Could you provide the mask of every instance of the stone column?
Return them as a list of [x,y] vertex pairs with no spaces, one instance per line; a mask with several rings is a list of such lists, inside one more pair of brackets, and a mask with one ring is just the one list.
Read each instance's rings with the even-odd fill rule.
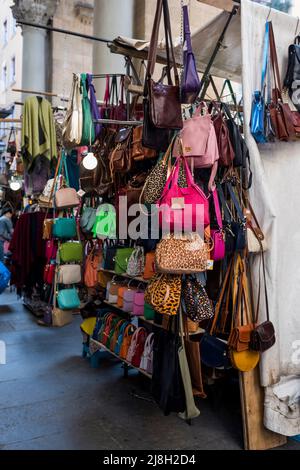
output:
[[[46,68],[48,64],[46,58],[47,51],[46,46],[47,42],[47,31],[29,26],[22,25],[23,45],[22,85],[22,89],[29,89],[37,91],[46,91],[46,82],[47,72]],[[25,21],[46,26],[54,14],[59,0],[14,0],[12,7],[13,14],[17,21]],[[27,93],[24,98],[29,96]]]
[[[112,40],[119,36],[133,37],[133,26],[134,0],[94,0],[94,36],[101,37],[107,39]],[[93,73],[125,73],[124,62],[124,57],[116,54],[111,54],[105,43],[94,42],[93,51]],[[102,99],[104,92],[104,80],[98,80],[95,84],[96,86],[98,99]]]

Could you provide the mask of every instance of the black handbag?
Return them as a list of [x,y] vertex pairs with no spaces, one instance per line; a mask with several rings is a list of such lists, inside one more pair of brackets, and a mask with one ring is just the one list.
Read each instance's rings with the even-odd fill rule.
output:
[[246,234],[247,236],[246,225],[246,219],[243,213],[237,198],[231,185],[231,183],[227,182],[226,185],[237,212],[238,220],[231,222],[231,231],[233,232],[235,239],[235,251],[240,252],[238,251],[243,251],[246,247],[247,243],[247,239]]
[[174,333],[170,329],[166,330],[158,327],[154,334],[153,357],[152,392],[152,394],[159,407],[163,410],[165,416],[173,412],[182,412],[186,409],[185,393],[180,369],[178,351],[181,346],[181,342],[179,336],[178,331]]
[[299,93],[300,69],[300,36],[298,35],[295,39],[294,44],[289,46],[288,55],[288,64],[286,76],[284,82],[284,88],[288,89],[289,95],[293,103],[300,113]]
[[115,258],[116,252],[118,247],[117,244],[110,240],[111,241],[107,241],[105,246],[104,247],[104,261],[103,268],[106,270],[111,270],[113,271],[115,267]]

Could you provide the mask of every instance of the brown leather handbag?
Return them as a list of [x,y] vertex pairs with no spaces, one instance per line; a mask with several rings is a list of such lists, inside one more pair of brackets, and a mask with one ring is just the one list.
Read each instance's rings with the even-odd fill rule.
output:
[[222,112],[219,108],[217,104],[213,102],[214,108],[216,110],[216,114],[212,116],[212,119],[216,135],[218,148],[219,152],[219,156],[218,165],[227,167],[232,165],[235,156],[233,147],[231,143],[229,132],[228,128],[225,122]]
[[110,168],[112,177],[116,173],[126,173],[130,171],[132,163],[131,156],[131,144],[132,128],[124,128],[120,129],[115,138],[115,142],[116,146],[111,153],[109,158],[110,162]]
[[274,79],[275,87],[272,92],[272,102],[269,108],[271,121],[277,138],[282,141],[296,140],[296,134],[294,126],[294,121],[292,112],[288,104],[283,102],[282,95],[281,81],[280,76],[275,41],[272,23],[270,21],[269,29],[271,61]]
[[143,146],[142,142],[143,126],[138,126],[133,130],[132,145],[132,157],[135,161],[139,161],[143,160],[156,158],[157,154],[156,150],[148,148]]
[[[146,115],[144,118],[143,142],[145,146],[154,147],[150,140],[151,133],[149,133],[149,129],[145,129],[145,122],[150,124],[155,128],[167,130],[180,129],[183,127],[180,98],[179,78],[177,70],[173,46],[170,20],[168,4],[167,0],[157,0],[157,5],[148,55],[148,59],[145,84],[144,93],[144,111]],[[164,21],[166,45],[167,61],[166,73],[168,84],[163,84],[163,76],[160,81],[156,82],[152,78],[154,71],[157,54],[157,48],[159,29],[162,13],[164,17]],[[174,72],[175,84],[173,84],[171,76],[171,67]],[[172,62],[170,59],[170,52],[172,57]]]

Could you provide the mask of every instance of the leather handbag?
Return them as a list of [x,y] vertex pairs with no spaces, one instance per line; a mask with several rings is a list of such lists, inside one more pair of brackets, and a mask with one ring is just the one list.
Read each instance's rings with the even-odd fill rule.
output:
[[141,276],[144,271],[145,263],[144,249],[140,246],[137,246],[132,253],[129,258],[127,265],[126,273],[130,276],[134,277]]
[[57,210],[62,210],[70,208],[78,207],[80,203],[80,201],[76,191],[74,188],[62,188],[55,192],[55,206]]
[[182,282],[182,295],[184,303],[184,310],[189,319],[194,322],[198,322],[211,319],[214,315],[214,310],[211,302],[208,296],[204,287],[197,279],[196,277],[190,276],[185,276]]
[[144,349],[145,342],[147,337],[147,332],[144,327],[140,327],[135,330],[135,331],[132,337],[132,338],[128,351],[126,359],[130,364],[131,362],[134,367],[139,367],[141,359],[142,354]]
[[187,5],[182,6],[183,18],[183,33],[184,37],[183,52],[183,72],[181,82],[181,103],[191,104],[195,101],[200,91],[201,85],[196,66],[195,58],[192,50],[191,35]]
[[128,262],[134,250],[134,248],[126,247],[123,248],[117,248],[115,256],[115,261],[114,270],[116,274],[121,274],[126,273]]
[[52,231],[52,235],[54,238],[65,239],[70,239],[76,237],[77,233],[76,220],[74,217],[66,218],[68,217],[60,217],[53,220]]
[[247,372],[254,369],[257,365],[259,361],[260,357],[259,353],[255,351],[251,350],[247,349],[249,350],[240,351],[232,350],[230,352],[230,356],[233,367],[237,369],[242,372]]
[[133,324],[129,324],[125,329],[119,355],[120,357],[121,358],[126,360],[133,335],[136,329],[134,325]]
[[[196,231],[198,226],[200,229],[209,224],[210,220],[209,211],[209,204],[208,199],[205,194],[195,183],[187,163],[183,157],[179,157],[176,162],[174,171],[170,176],[166,184],[162,195],[157,205],[160,210],[159,222],[163,229],[167,227],[169,231],[182,230],[184,225],[188,220],[189,231]],[[183,161],[186,175],[187,184],[187,188],[180,188],[178,184],[179,169],[181,160]]]
[[50,240],[52,237],[52,233],[53,219],[51,219],[45,218],[43,224],[43,239],[46,240]]
[[255,90],[253,97],[251,113],[250,129],[253,136],[257,143],[263,143],[267,142],[266,130],[265,126],[266,120],[266,106],[264,98],[264,93],[265,83],[268,65],[269,47],[269,26],[270,22],[266,21],[265,28],[264,42],[263,53],[263,61],[261,81],[261,85],[260,90]]
[[163,238],[157,245],[155,253],[155,265],[158,272],[174,274],[189,274],[206,271],[207,267],[208,256],[209,250],[206,243],[202,240],[199,234],[194,233],[179,236],[171,234]]
[[120,327],[119,329],[118,336],[117,340],[115,344],[114,351],[115,354],[120,355],[120,351],[124,336],[124,335],[126,328],[131,324],[127,321],[124,321]]
[[223,228],[221,212],[219,202],[218,193],[216,188],[212,193],[213,195],[214,206],[218,228],[219,229],[211,229],[211,235],[213,242],[212,244],[213,246],[211,253],[211,258],[215,261],[222,260],[225,256],[225,238]]
[[68,285],[71,284],[76,284],[81,282],[81,266],[79,265],[70,264],[68,265],[60,265],[58,269],[58,275],[57,282],[60,283]]
[[133,311],[134,303],[134,298],[136,294],[137,290],[134,288],[130,288],[129,286],[124,290],[123,297],[123,311],[130,313],[134,312]]
[[51,260],[55,260],[56,259],[57,251],[57,244],[55,240],[51,239],[46,242],[45,256],[47,260],[48,264]]
[[157,154],[156,150],[150,148],[144,147],[142,142],[143,126],[137,126],[133,129],[132,140],[132,156],[133,160],[137,161],[141,161],[151,159],[157,158]]
[[80,144],[82,135],[83,121],[82,105],[81,101],[80,82],[81,79],[80,74],[73,74],[73,80],[72,84],[71,95],[68,105],[67,111],[63,125],[63,140],[65,148],[71,148],[76,147]]
[[288,65],[286,75],[284,82],[284,88],[288,90],[290,98],[299,113],[300,109],[300,106],[298,97],[299,93],[300,69],[300,36],[295,37],[294,44],[289,45],[288,56]]
[[269,313],[269,308],[268,295],[266,281],[266,277],[264,255],[261,251],[261,258],[263,269],[264,290],[265,298],[265,304],[267,320],[260,324],[258,324],[259,311],[260,307],[261,281],[261,276],[259,272],[259,284],[257,306],[255,318],[255,328],[252,330],[250,343],[250,347],[253,351],[257,351],[261,353],[269,349],[274,345],[276,341],[274,325],[270,320]]
[[154,333],[150,333],[147,337],[146,342],[145,340],[144,348],[140,363],[139,368],[146,371],[149,375],[152,375],[153,369],[153,351],[154,337]]
[[[158,128],[167,129],[179,129],[183,126],[180,99],[179,79],[174,52],[172,38],[171,27],[168,4],[167,0],[157,0],[158,9],[163,10],[167,56],[167,64],[166,73],[168,80],[168,85],[163,84],[162,81],[156,82],[152,79],[157,55],[157,39],[150,43],[146,75],[146,85],[148,89],[149,97],[149,105],[150,117],[153,125]],[[175,80],[175,85],[173,85],[171,77],[171,67],[173,69]],[[161,13],[153,29],[159,28]],[[171,49],[172,63],[170,60],[170,51]],[[162,9],[158,6],[162,3]]]
[[111,153],[109,157],[110,165],[110,169],[112,177],[117,173],[126,173],[130,171],[132,163],[131,160],[131,144],[132,128],[121,128],[118,132],[115,138],[115,142],[116,146]]
[[117,307],[122,308],[123,308],[124,300],[124,293],[127,288],[127,286],[122,286],[118,288],[117,301]]
[[58,307],[63,310],[67,310],[76,309],[80,306],[80,302],[77,291],[74,287],[69,289],[64,289],[59,291],[57,295],[57,299]]
[[151,305],[144,303],[144,311],[143,316],[144,316],[146,320],[150,320],[153,321],[155,316],[155,312]]
[[86,287],[91,287],[89,288],[95,287],[98,283],[98,269],[101,258],[100,254],[97,253],[92,249],[90,253],[86,259],[85,265],[84,276],[84,283]]
[[80,219],[80,226],[82,231],[86,233],[91,233],[96,219],[96,215],[97,209],[93,207],[85,207],[82,212]]
[[272,68],[274,79],[275,87],[272,92],[272,102],[270,106],[270,115],[272,124],[277,138],[283,141],[295,140],[296,136],[293,121],[293,116],[288,104],[283,102],[282,96],[281,81],[279,70],[275,41],[272,22],[269,22],[270,51]]
[[83,251],[82,244],[79,242],[74,241],[72,242],[66,242],[60,245],[59,250],[60,261],[63,263],[78,263],[82,262],[83,258]]
[[83,117],[83,123],[81,139],[81,146],[88,145],[92,145],[95,140],[95,130],[92,115],[91,104],[88,96],[87,79],[87,73],[81,73],[80,86],[81,95],[82,97],[81,102]]
[[61,327],[71,323],[73,320],[72,312],[67,310],[63,310],[59,308],[56,307],[52,309],[52,326],[57,327]]
[[144,314],[144,305],[145,301],[144,300],[144,292],[140,291],[136,291],[134,297],[133,303],[133,307],[132,311],[134,316],[143,316]]
[[258,253],[265,252],[267,249],[267,243],[264,235],[260,227],[260,225],[252,207],[248,199],[246,197],[246,205],[249,207],[246,209],[247,229],[247,242],[248,252],[253,254]]
[[126,320],[122,319],[119,317],[115,324],[111,329],[109,336],[106,343],[106,347],[112,351],[114,351],[115,346],[118,339],[120,329],[124,322],[125,324],[126,322]]
[[117,304],[118,298],[118,291],[120,287],[122,287],[123,286],[119,283],[117,283],[113,278],[109,286],[108,293],[108,302],[112,304]]
[[154,251],[146,254],[145,261],[145,265],[143,275],[143,279],[148,280],[150,280],[155,274],[155,253]]
[[44,269],[43,278],[44,282],[50,285],[52,285],[54,281],[55,274],[55,270],[56,268],[55,263],[50,263],[46,265]]
[[219,154],[218,166],[228,167],[232,165],[234,158],[234,151],[231,142],[228,128],[226,125],[223,113],[217,104],[213,102],[213,104],[216,114],[212,116],[212,119],[216,136]]
[[156,274],[150,281],[145,291],[145,295],[144,299],[146,303],[150,304],[156,312],[165,315],[176,315],[179,307],[181,295],[181,275],[163,274]]
[[217,172],[219,156],[218,144],[215,130],[211,116],[208,112],[205,116],[200,116],[201,106],[199,106],[196,110],[193,117],[184,121],[183,128],[180,134],[182,145],[182,149],[178,148],[177,155],[182,155],[185,157],[191,157],[191,163],[196,168],[212,168],[208,185],[209,190],[212,190],[214,184],[214,180]]

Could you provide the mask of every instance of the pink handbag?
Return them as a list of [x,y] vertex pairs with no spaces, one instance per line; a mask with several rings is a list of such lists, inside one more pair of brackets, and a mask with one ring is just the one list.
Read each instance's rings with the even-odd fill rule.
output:
[[56,191],[55,196],[55,205],[56,209],[60,210],[70,208],[77,207],[80,203],[80,201],[76,191],[74,188],[63,188]]
[[[156,206],[160,209],[159,220],[160,226],[164,228],[166,223],[166,229],[169,226],[170,231],[186,229],[188,226],[183,227],[185,221],[189,224],[188,231],[201,231],[202,228],[210,223],[209,210],[209,204],[208,199],[203,191],[196,185],[194,181],[186,160],[184,157],[178,157],[174,166],[174,170],[169,177],[164,188],[161,198]],[[178,186],[178,181],[180,165],[182,160],[186,175],[187,187],[183,188]]]
[[139,292],[139,291],[135,293],[133,307],[133,315],[136,316],[143,316],[144,312],[144,292]]
[[46,257],[48,264],[51,260],[55,260],[56,259],[57,251],[57,245],[54,239],[51,239],[46,242],[45,258]]
[[134,298],[136,293],[136,289],[128,288],[124,291],[123,296],[123,308],[122,308],[125,312],[132,313],[133,311],[134,302]]
[[[185,157],[191,157],[191,166],[197,168],[212,168],[208,186],[209,190],[212,190],[214,186],[214,180],[217,172],[219,155],[217,139],[213,122],[209,113],[203,116],[200,115],[201,107],[198,107],[193,117],[184,121],[183,128],[180,134],[182,145],[182,155]],[[177,156],[179,153],[179,148],[177,151]]]
[[213,228],[211,231],[211,235],[213,242],[213,249],[211,253],[211,258],[215,261],[222,260],[225,256],[225,243],[223,229],[222,220],[219,202],[217,190],[216,189],[212,192],[216,216],[217,222],[219,228],[215,230]]

